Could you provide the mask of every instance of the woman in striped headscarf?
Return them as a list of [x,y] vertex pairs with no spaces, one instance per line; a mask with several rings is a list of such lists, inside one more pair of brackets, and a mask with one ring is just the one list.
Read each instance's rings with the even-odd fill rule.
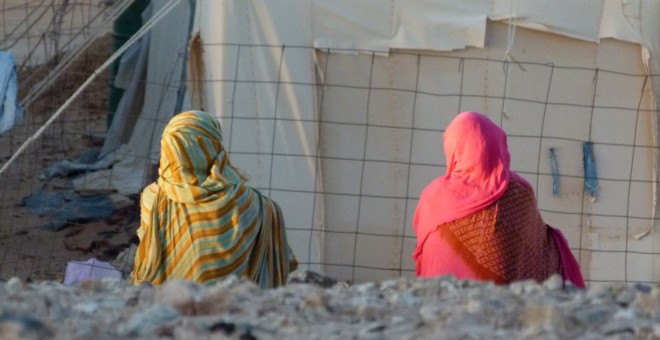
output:
[[133,283],[149,282],[157,285],[171,279],[185,279],[208,284],[229,275],[245,276],[265,288],[284,284],[288,275],[298,264],[286,240],[286,232],[281,210],[276,203],[258,191],[245,185],[246,179],[237,168],[233,167],[223,146],[220,123],[212,116],[198,110],[177,114],[165,128],[161,142],[161,155],[158,180],[144,189],[141,200],[141,225],[137,232],[140,241],[134,262],[134,268],[131,275]]

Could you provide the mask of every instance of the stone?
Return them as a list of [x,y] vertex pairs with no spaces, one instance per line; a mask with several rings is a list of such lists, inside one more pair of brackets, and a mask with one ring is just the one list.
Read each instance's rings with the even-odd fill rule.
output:
[[124,325],[120,329],[120,334],[126,336],[145,336],[153,333],[157,329],[165,325],[169,322],[178,319],[180,315],[178,311],[170,306],[158,304],[154,304],[143,311],[132,315]]
[[196,313],[196,306],[201,299],[201,286],[191,281],[181,280],[173,280],[165,283],[155,292],[154,297],[156,302],[172,306],[182,314],[191,315]]
[[362,338],[366,339],[509,338],[580,338],[584,339],[623,338],[654,339],[660,336],[660,284],[629,285],[602,283],[584,290],[569,286],[563,287],[555,278],[539,284],[528,280],[508,285],[496,285],[491,282],[461,281],[451,277],[424,279],[399,278],[352,285],[334,284],[327,288],[316,281],[291,283],[275,289],[263,289],[246,279],[231,276],[208,286],[187,281],[171,281],[159,286],[147,284],[133,285],[123,280],[99,280],[68,287],[56,282],[23,282],[16,278],[0,284],[0,338],[33,339],[141,338],[262,339],[339,339]]
[[52,336],[53,332],[48,324],[33,315],[19,313],[21,314],[8,314],[0,315],[0,336],[4,339],[44,339]]

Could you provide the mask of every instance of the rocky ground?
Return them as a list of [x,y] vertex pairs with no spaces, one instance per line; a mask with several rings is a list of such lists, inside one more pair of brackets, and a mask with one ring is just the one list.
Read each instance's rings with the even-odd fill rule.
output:
[[251,283],[235,278],[230,278],[214,286],[205,286],[183,281],[174,281],[158,287],[146,285],[133,286],[124,281],[87,281],[72,287],[51,281],[27,283],[15,278],[0,284],[0,337],[23,339],[104,339],[127,338],[224,339],[474,339],[562,338],[583,339],[660,339],[660,286],[605,284],[583,290],[572,287],[563,288],[559,277],[554,277],[542,284],[519,282],[506,286],[455,280],[451,278],[425,279],[396,279],[356,285],[341,283],[307,272],[296,272],[285,287],[264,291]]

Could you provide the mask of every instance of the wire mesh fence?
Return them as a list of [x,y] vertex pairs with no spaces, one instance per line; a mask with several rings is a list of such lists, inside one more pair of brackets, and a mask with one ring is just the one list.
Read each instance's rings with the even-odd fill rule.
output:
[[[33,143],[17,158],[2,176],[2,204],[0,210],[0,277],[18,276],[24,279],[60,279],[67,261],[74,258],[85,258],[84,254],[71,253],[72,257],[60,257],[59,247],[63,247],[63,236],[38,228],[50,222],[49,212],[67,209],[67,201],[29,201],[38,193],[69,185],[64,181],[45,181],[50,166],[57,161],[79,159],[99,145],[107,128],[109,71],[102,72],[65,112],[62,116],[46,128],[38,137],[34,135],[82,84],[108,57],[112,51],[112,38],[108,26],[112,21],[108,14],[117,9],[97,1],[24,1],[2,0],[0,4],[2,27],[0,37],[0,50],[10,53],[15,61],[15,65],[3,65],[5,73],[12,67],[17,73],[17,100],[20,104],[23,118],[9,131],[0,135],[1,158],[4,165],[28,139],[35,138]],[[81,225],[81,221],[72,221],[72,226]],[[42,212],[35,212],[38,207]]]
[[[186,43],[151,55],[150,60],[169,55],[171,62],[152,62],[160,67],[148,67],[139,86],[144,103],[136,102],[120,139],[129,147],[121,147],[112,152],[112,166],[96,177],[85,171],[57,175],[47,172],[56,161],[78,159],[102,147],[108,138],[108,70],[83,91],[70,108],[0,177],[2,204],[0,208],[0,278],[61,279],[66,261],[97,257],[112,260],[135,240],[138,192],[117,194],[116,190],[99,189],[98,180],[115,183],[153,180],[153,167],[157,162],[158,132],[175,112],[180,93],[201,84],[202,88],[224,87],[231,98],[213,105],[214,98],[199,99],[219,117],[232,162],[252,176],[249,183],[277,201],[284,211],[289,240],[303,268],[318,270],[342,280],[363,281],[415,274],[411,256],[416,240],[411,224],[419,194],[425,185],[445,172],[442,133],[453,117],[461,111],[483,111],[508,132],[513,168],[534,185],[544,220],[564,232],[589,281],[660,282],[660,243],[655,227],[656,158],[655,123],[658,112],[653,108],[651,84],[639,58],[629,65],[581,66],[529,61],[512,61],[483,53],[396,51],[385,54],[364,50],[318,50],[311,46],[275,46],[248,44],[203,44],[203,50],[223,49],[223,77],[201,72],[193,83],[181,76],[182,66],[189,58]],[[0,137],[3,163],[17,150],[71,94],[111,54],[109,36],[100,34],[57,80],[52,88],[31,100],[23,123]],[[64,209],[79,196],[101,194],[110,197],[116,208],[102,218],[56,219],[58,209]],[[585,191],[585,147],[588,143],[598,171],[598,191],[595,197]],[[297,79],[292,60],[298,57],[314,59],[315,79]],[[55,199],[48,195],[35,198],[34,193],[72,193],[50,210],[36,209],[29,204],[45,206]],[[266,72],[254,73],[254,55],[269,56],[270,66]],[[20,30],[4,28],[5,44]],[[81,20],[95,16],[82,10],[72,10]],[[159,37],[152,33],[150,48],[153,52]],[[71,2],[50,2],[54,8]],[[42,228],[58,221],[58,228]],[[309,101],[310,105],[295,105],[300,100]],[[18,68],[21,76],[30,64]],[[122,257],[127,266],[131,257]]]

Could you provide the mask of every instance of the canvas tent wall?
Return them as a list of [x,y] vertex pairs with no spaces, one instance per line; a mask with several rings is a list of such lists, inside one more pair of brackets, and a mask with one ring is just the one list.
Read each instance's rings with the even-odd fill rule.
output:
[[[136,162],[112,170],[112,176],[119,181],[144,171],[144,160],[157,161],[158,133],[175,110],[161,98],[175,89],[186,87],[189,107],[215,113],[223,124],[224,141],[234,163],[252,175],[251,183],[281,204],[287,223],[289,241],[304,266],[338,278],[359,281],[414,274],[414,265],[410,257],[416,241],[410,225],[418,196],[424,185],[444,172],[442,132],[455,114],[468,110],[485,112],[508,132],[513,167],[534,185],[542,213],[547,222],[563,230],[589,281],[660,282],[660,237],[656,228],[658,73],[660,3],[650,0],[626,1],[479,1],[407,0],[317,1],[305,0],[261,1],[206,0],[190,1],[154,1],[154,10],[175,2],[177,7],[151,32],[150,59],[147,76],[155,90],[145,95],[145,104],[129,145],[140,145]],[[188,82],[181,82],[181,55],[185,55],[188,12],[195,19],[192,34],[200,32],[202,72],[187,73]],[[595,199],[584,193],[583,143],[592,142],[600,191]],[[554,177],[549,152],[554,150],[558,167]],[[558,197],[552,194],[553,179],[559,179]]]

